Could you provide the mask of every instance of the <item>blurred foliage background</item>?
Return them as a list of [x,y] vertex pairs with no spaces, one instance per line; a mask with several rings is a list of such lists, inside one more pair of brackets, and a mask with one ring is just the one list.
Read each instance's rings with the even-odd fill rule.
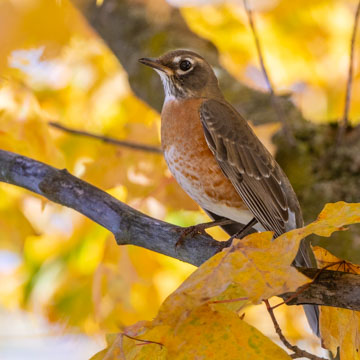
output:
[[[107,191],[120,200],[154,217],[184,226],[206,221],[207,217],[180,188],[171,176],[161,155],[130,150],[91,139],[71,135],[49,126],[48,121],[55,121],[67,126],[130,141],[159,145],[160,115],[134,95],[129,86],[128,75],[116,58],[71,2],[64,0],[0,0],[0,148],[25,155],[59,168],[66,168],[75,175]],[[117,331],[139,320],[152,318],[165,297],[179,285],[194,268],[187,264],[133,246],[119,247],[109,233],[96,224],[71,210],[49,202],[27,191],[0,183],[0,306],[8,312],[22,309],[62,325],[61,332],[75,332],[96,335]],[[327,0],[294,2],[283,0],[257,0],[251,2],[270,75],[278,93],[287,94],[307,118],[316,124],[341,119],[344,103],[350,41],[356,4],[356,0]],[[259,90],[266,90],[264,79],[258,65],[257,55],[242,2],[155,0],[130,0],[126,6],[142,6],[150,17],[162,23],[174,6],[180,7],[181,14],[192,32],[211,41],[217,47],[221,64],[239,81]],[[280,321],[291,341],[307,338],[309,350],[317,344],[309,331],[300,309],[292,307],[279,310]],[[264,322],[264,309],[260,306],[247,310],[246,319],[276,340],[271,323]],[[350,116],[354,125],[358,123],[360,110],[360,82],[358,61],[356,60]],[[270,139],[279,125],[261,125],[256,131],[274,152]],[[143,56],[158,56],[160,38],[149,45]],[[226,236],[218,230],[212,230],[211,234],[222,240]],[[150,89],[162,98],[162,88]],[[133,63],[134,71],[143,71],[137,63]],[[4,345],[6,337],[0,333],[0,344]],[[99,10],[107,1],[97,0]],[[296,322],[290,320],[290,313],[297,318]]]

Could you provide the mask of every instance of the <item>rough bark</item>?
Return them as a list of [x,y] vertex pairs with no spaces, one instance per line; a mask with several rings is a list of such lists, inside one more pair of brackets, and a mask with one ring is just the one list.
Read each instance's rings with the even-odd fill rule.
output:
[[[96,187],[72,175],[64,169],[60,170],[32,159],[6,151],[0,150],[0,182],[4,182],[22,187],[43,196],[52,201],[71,208],[83,214],[104,227],[113,233],[119,245],[136,245],[180,260],[198,266],[228,245],[227,242],[218,242],[208,235],[198,235],[194,237],[189,237],[177,247],[181,228],[148,216],[128,206]],[[299,269],[306,275],[313,279],[318,274],[316,281],[309,286],[295,298],[288,303],[289,305],[314,304],[341,307],[360,311],[360,275],[329,271],[323,271],[319,276],[318,269]],[[289,293],[282,295],[285,300],[294,294]]]
[[357,311],[360,311],[360,276],[356,274],[333,271],[323,270],[319,273],[319,270],[302,268],[300,270],[302,273],[310,278],[317,276],[315,282],[298,289],[294,298],[288,301],[296,292],[279,295],[285,300],[286,300],[288,305],[311,304],[339,307]]

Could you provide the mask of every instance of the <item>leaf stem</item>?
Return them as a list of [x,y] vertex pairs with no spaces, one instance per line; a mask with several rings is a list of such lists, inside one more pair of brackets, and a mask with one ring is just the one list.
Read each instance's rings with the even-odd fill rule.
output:
[[208,302],[208,304],[214,304],[231,303],[236,302],[249,300],[249,298],[247,297],[242,297],[238,298],[222,300],[217,300]]
[[131,336],[125,333],[122,333],[122,336],[124,336],[130,339],[141,342],[141,343],[137,345],[139,345],[156,344],[160,346],[161,347],[165,346],[161,343],[149,340],[145,340],[134,337]]

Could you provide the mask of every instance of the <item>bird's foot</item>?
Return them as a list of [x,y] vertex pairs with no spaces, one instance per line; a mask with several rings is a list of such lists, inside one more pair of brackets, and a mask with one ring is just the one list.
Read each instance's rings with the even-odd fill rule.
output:
[[253,226],[258,222],[254,217],[249,223],[244,226],[241,230],[234,234],[227,240],[228,246],[230,246],[235,238],[240,239],[241,239],[252,232],[253,230]]
[[197,235],[205,235],[207,234],[205,230],[212,227],[230,224],[234,222],[233,221],[229,219],[223,218],[222,219],[216,220],[211,222],[198,224],[184,228],[177,228],[176,231],[180,232],[180,237],[178,241],[176,242],[175,246],[176,248],[184,244],[186,238],[189,237],[193,238]]

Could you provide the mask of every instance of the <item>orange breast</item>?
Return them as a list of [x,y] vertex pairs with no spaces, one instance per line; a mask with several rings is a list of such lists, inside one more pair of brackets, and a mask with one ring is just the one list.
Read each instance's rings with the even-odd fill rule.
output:
[[213,206],[210,204],[217,204],[239,209],[247,209],[240,197],[231,183],[223,174],[214,156],[210,150],[206,142],[198,111],[200,105],[203,99],[180,100],[170,100],[165,103],[162,112],[161,141],[166,161],[171,172],[181,186],[199,205],[208,210],[212,210]]

